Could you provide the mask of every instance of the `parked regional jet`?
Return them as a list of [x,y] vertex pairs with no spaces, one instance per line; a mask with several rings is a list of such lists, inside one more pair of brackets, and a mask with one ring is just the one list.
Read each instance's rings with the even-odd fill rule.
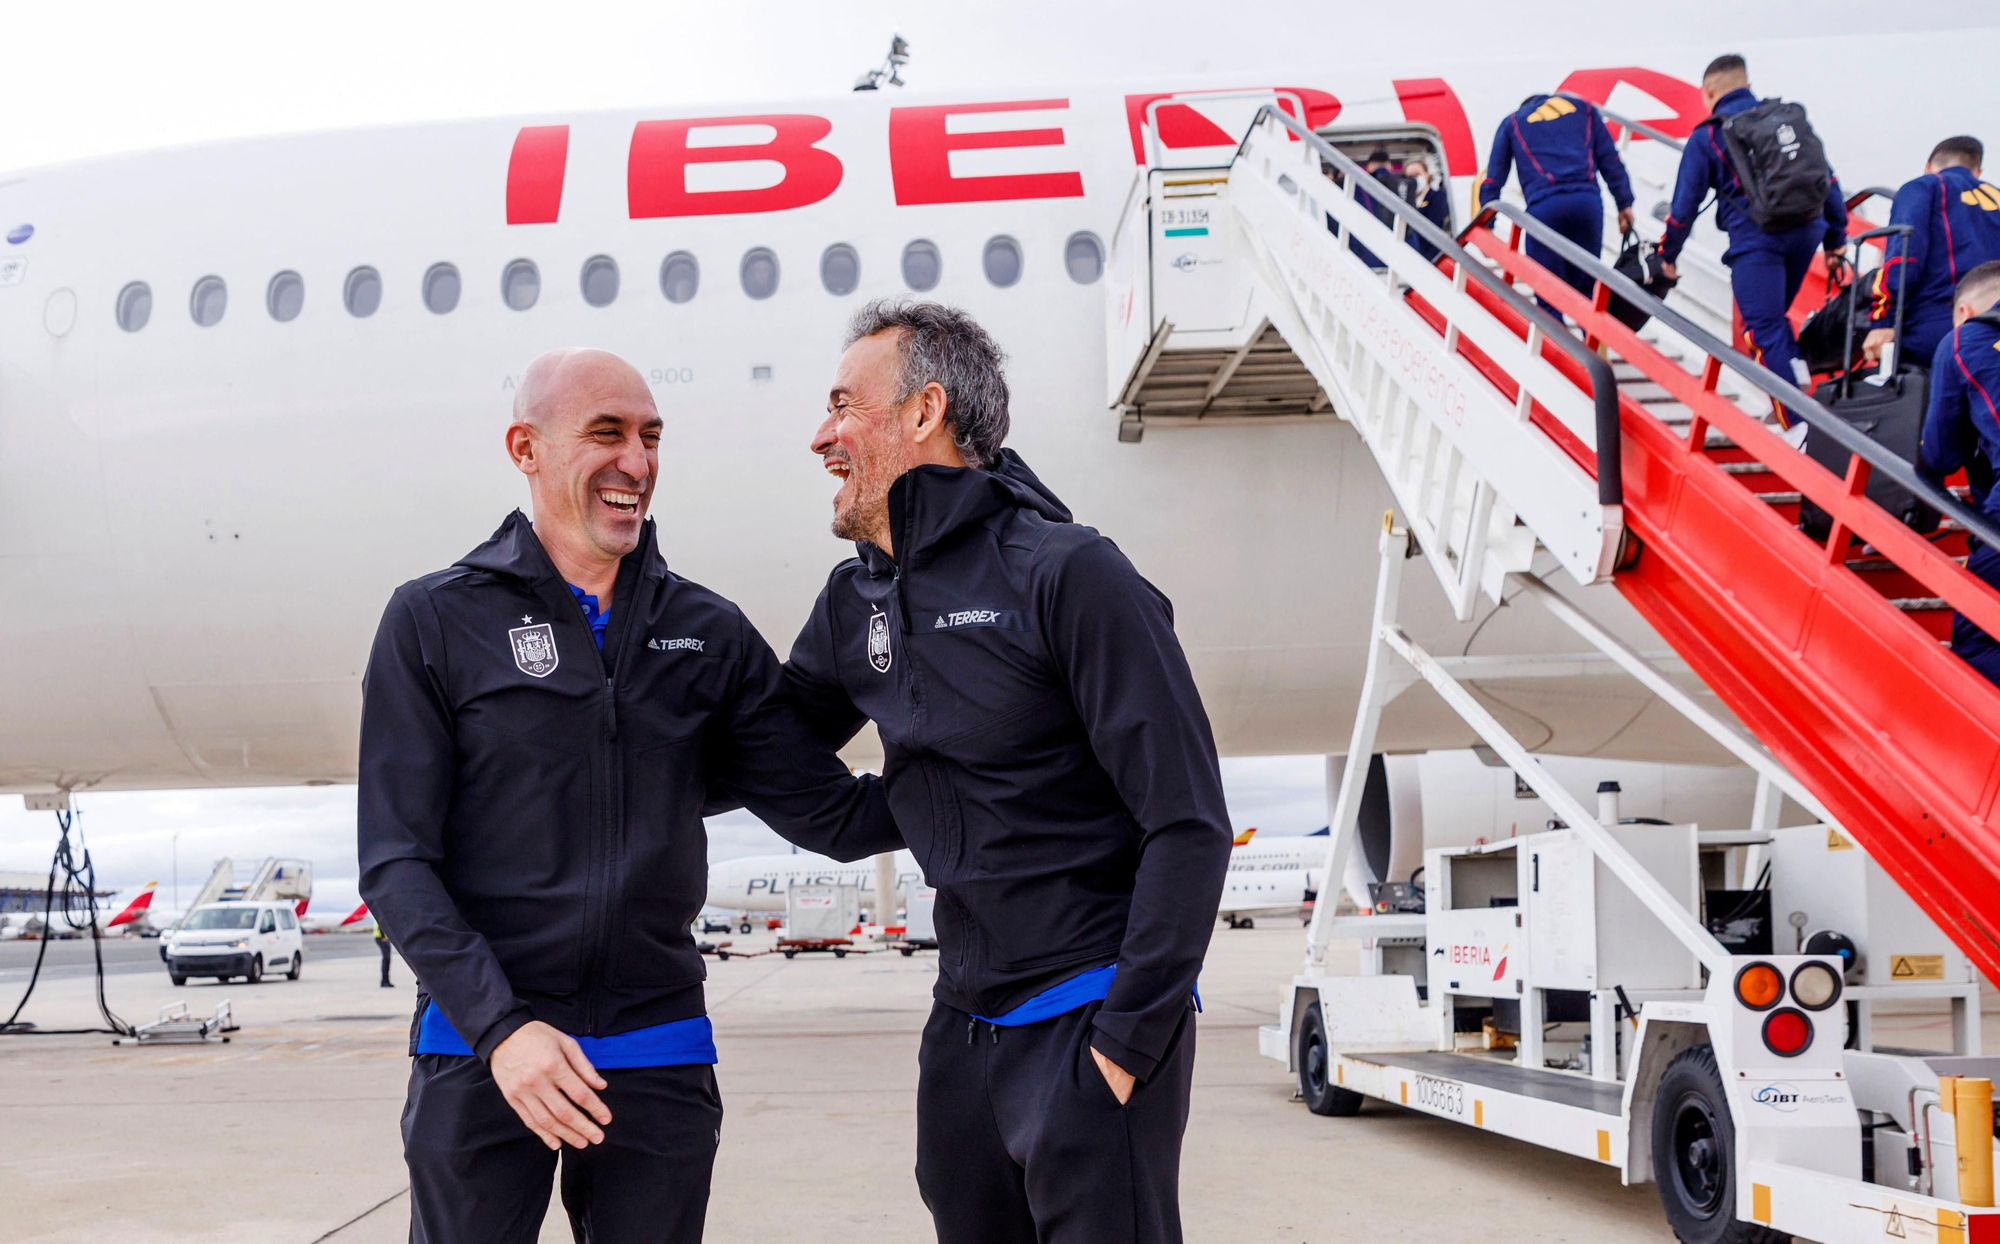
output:
[[161,914],[151,909],[158,881],[149,881],[120,909],[111,912],[109,904],[116,900],[116,891],[109,895],[94,917],[86,910],[53,912],[45,922],[42,910],[10,913],[0,918],[0,940],[49,935],[58,939],[90,936],[94,921],[99,936],[119,936],[134,933],[142,934],[155,927],[151,922]]
[[[280,137],[153,152],[28,171],[0,180],[0,613],[1,790],[353,782],[361,676],[374,626],[394,585],[461,556],[526,497],[500,446],[520,368],[547,347],[587,342],[627,355],[650,380],[667,422],[655,509],[669,563],[734,598],[782,652],[845,547],[827,535],[827,480],[808,448],[848,316],[867,298],[910,293],[965,305],[1010,351],[1015,446],[1082,520],[1112,535],[1167,595],[1225,754],[1331,753],[1344,748],[1361,676],[1379,519],[1391,498],[1369,453],[1337,412],[1208,421],[1123,443],[1106,397],[1107,250],[1142,164],[1224,165],[1258,101],[1277,101],[1353,151],[1387,140],[1446,175],[1459,224],[1492,129],[1526,93],[1564,87],[1683,136],[1703,113],[1693,79],[1722,44],[1648,32],[1629,56],[1607,58],[1553,36],[1539,57],[1396,64],[1374,46],[1344,62],[1338,49],[1266,75],[993,93],[866,94],[825,101],[567,114]],[[1760,90],[1805,100],[1847,185],[1895,181],[1917,171],[1932,141],[1990,120],[2000,88],[1977,76],[1917,70],[2000,58],[2000,35],[1974,30],[1902,37],[1889,70],[1879,35],[1804,36],[1743,47]],[[1514,684],[1490,707],[1550,752],[1717,761],[1716,747],[1627,681],[1578,674]],[[1475,631],[1426,587],[1405,592],[1403,625],[1430,650],[1568,651],[1574,640],[1533,608],[1506,609]],[[1394,751],[1471,742],[1456,716],[1412,699],[1389,714],[1379,746]],[[1660,646],[1612,593],[1588,605],[1643,650]]]
[[329,913],[310,915],[300,913],[299,918],[302,930],[310,934],[347,933],[374,933],[375,922],[364,902],[347,914]]

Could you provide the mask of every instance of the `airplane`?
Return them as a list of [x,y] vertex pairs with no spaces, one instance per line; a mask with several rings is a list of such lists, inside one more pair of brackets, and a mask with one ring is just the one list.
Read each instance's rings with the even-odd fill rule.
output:
[[[873,857],[852,863],[840,863],[820,854],[802,853],[740,857],[710,864],[706,902],[709,907],[736,913],[785,911],[788,890],[799,886],[850,885],[858,887],[867,907],[874,890],[875,868]],[[922,885],[922,874],[908,849],[894,853],[897,892],[906,893],[911,885]]]
[[[1317,892],[1320,869],[1317,861],[1308,866],[1312,838],[1268,836],[1252,845],[1255,829],[1236,835],[1219,912],[1233,927],[1250,927],[1255,915],[1298,914]],[[844,864],[811,852],[740,857],[710,864],[706,906],[732,913],[783,912],[789,889],[803,885],[854,885],[860,889],[865,906],[874,889],[875,871],[873,859]],[[895,854],[898,892],[923,883],[923,874],[906,849]]]
[[352,911],[343,916],[338,916],[334,913],[324,913],[317,915],[307,915],[301,912],[299,918],[303,932],[310,934],[353,933],[372,933],[376,924],[368,911],[367,903],[363,902]]
[[50,913],[46,923],[42,910],[10,913],[0,917],[0,941],[47,935],[55,939],[90,937],[94,922],[98,936],[146,935],[160,927],[154,922],[164,913],[151,909],[158,882],[149,880],[119,911],[100,910],[95,916],[83,909]]
[[[1392,498],[1360,438],[1333,414],[1163,430],[1125,444],[1106,400],[1107,244],[1150,148],[1185,166],[1226,164],[1249,112],[1233,90],[1283,102],[1336,143],[1416,145],[1445,172],[1459,225],[1490,133],[1525,93],[1564,87],[1682,135],[1702,114],[1695,82],[1715,39],[1650,34],[1636,64],[1554,41],[1543,55],[1398,64],[1375,47],[1266,73],[998,92],[866,93],[824,101],[566,113],[224,142],[26,170],[0,186],[0,631],[10,638],[0,682],[0,789],[18,792],[354,782],[361,675],[381,608],[396,584],[454,561],[526,496],[499,443],[520,368],[547,347],[584,342],[624,354],[649,379],[667,423],[654,509],[669,563],[734,599],[781,652],[846,547],[827,535],[827,480],[808,449],[846,320],[864,299],[913,293],[965,306],[1010,352],[1015,446],[1083,521],[1109,533],[1169,598],[1223,755],[1338,753],[1345,746],[1362,675],[1379,518]],[[1892,108],[1853,83],[1881,79],[1880,40],[1857,32],[1743,46],[1759,90],[1807,100],[1845,184],[1895,183],[1918,170],[1930,142],[1993,114],[2000,88],[1964,74],[1902,74]],[[1502,719],[1534,731],[1542,752],[1716,764],[1728,756],[1625,680],[1563,676],[1508,686]],[[1532,607],[1461,624],[1427,583],[1404,593],[1403,627],[1430,651],[1567,652],[1574,638]],[[1454,714],[1410,700],[1384,718],[1384,752],[1463,746],[1475,740]],[[1916,33],[1897,46],[1904,64],[2000,56],[2000,33]],[[1641,651],[1663,646],[1614,593],[1576,594],[1585,609]],[[47,610],[45,583],[71,584],[70,609]],[[871,731],[846,751],[852,764],[880,759]],[[1690,252],[1719,245],[1705,221]]]

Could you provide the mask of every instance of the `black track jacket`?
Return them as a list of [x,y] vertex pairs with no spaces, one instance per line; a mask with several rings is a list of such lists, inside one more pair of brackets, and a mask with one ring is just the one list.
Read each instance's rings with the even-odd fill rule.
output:
[[1173,627],[1170,602],[1140,576],[1109,538],[1070,521],[1070,513],[1009,449],[991,471],[922,465],[899,478],[888,493],[895,561],[870,543],[834,569],[786,668],[802,710],[827,741],[844,744],[867,718],[877,723],[885,750],[885,778],[897,821],[928,882],[938,889],[939,1001],[973,1014],[998,1015],[1078,972],[1116,960],[1117,978],[1095,1021],[1094,1046],[1141,1080],[1154,1071],[1183,1015],[1216,918],[1232,843],[1211,730]]
[[602,655],[579,606],[524,516],[515,511],[489,540],[448,569],[404,584],[393,596],[378,630],[365,677],[357,803],[361,895],[443,1014],[482,1058],[523,1024],[538,1018],[574,1035],[605,1035],[701,1015],[704,968],[688,929],[706,896],[704,803],[743,804],[795,842],[845,860],[901,847],[879,779],[856,779],[793,710],[777,658],[733,603],[667,570],[650,520],[619,571]]

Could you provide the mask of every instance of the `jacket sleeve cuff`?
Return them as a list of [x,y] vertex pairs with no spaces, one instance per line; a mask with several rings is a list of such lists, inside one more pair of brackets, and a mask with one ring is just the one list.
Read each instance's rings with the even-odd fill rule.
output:
[[473,1044],[474,1052],[484,1061],[489,1061],[495,1048],[534,1018],[526,1004],[517,1004],[515,1008],[486,1030]]
[[1108,1034],[1103,1027],[1094,1023],[1090,1041],[1092,1047],[1141,1082],[1145,1082],[1157,1068],[1159,1060],[1141,1053]]

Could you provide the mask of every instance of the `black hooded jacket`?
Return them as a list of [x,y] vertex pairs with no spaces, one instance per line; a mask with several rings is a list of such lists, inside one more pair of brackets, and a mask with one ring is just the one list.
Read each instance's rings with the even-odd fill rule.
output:
[[379,626],[364,682],[358,800],[361,895],[444,1015],[481,1057],[533,1018],[575,1035],[605,1036],[702,1014],[704,968],[688,928],[707,896],[703,808],[742,803],[796,843],[847,860],[901,846],[879,779],[856,779],[794,711],[777,658],[733,603],[667,570],[650,520],[617,575],[603,653],[596,648],[585,616],[525,517],[516,511],[489,540],[448,569],[402,585]]
[[844,743],[870,718],[882,734],[888,792],[900,828],[930,884],[938,888],[939,1000],[972,1014],[1000,1015],[1058,982],[1115,960],[1117,977],[1094,1023],[1093,1045],[1142,1080],[1155,1068],[1184,1013],[1214,922],[1232,845],[1211,729],[1172,625],[1171,607],[1104,535],[1079,525],[1011,450],[990,470],[920,466],[896,480],[888,496],[895,560],[868,542],[834,569],[786,668],[803,712],[829,742]]

